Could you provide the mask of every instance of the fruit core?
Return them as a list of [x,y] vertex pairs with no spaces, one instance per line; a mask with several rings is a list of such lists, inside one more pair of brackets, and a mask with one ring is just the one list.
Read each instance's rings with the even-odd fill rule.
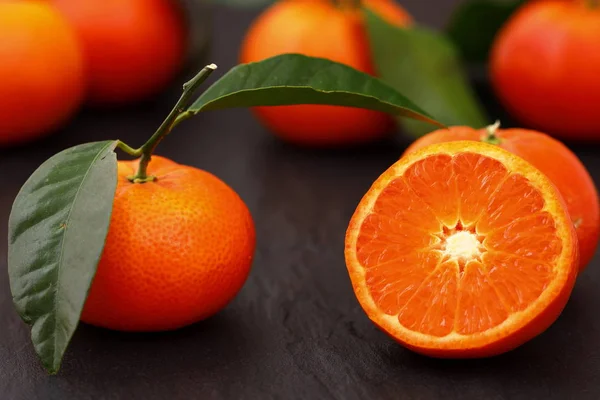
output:
[[460,222],[452,229],[448,228],[444,226],[442,234],[437,235],[440,240],[440,244],[439,249],[443,256],[443,262],[450,261],[457,261],[461,275],[464,271],[465,265],[470,261],[477,261],[481,262],[481,256],[487,250],[483,244],[483,236],[477,234],[473,228],[464,228]]
[[467,261],[473,259],[479,259],[481,255],[482,251],[481,243],[478,239],[476,235],[468,231],[459,231],[446,238],[445,242],[444,255],[450,259],[455,259],[459,261]]

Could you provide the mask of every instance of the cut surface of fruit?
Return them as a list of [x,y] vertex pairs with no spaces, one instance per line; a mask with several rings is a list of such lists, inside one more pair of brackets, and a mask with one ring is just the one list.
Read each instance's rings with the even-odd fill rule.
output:
[[420,353],[440,357],[481,357],[499,354],[515,348],[541,333],[558,318],[570,296],[577,273],[578,251],[576,234],[562,198],[548,178],[521,158],[491,144],[469,141],[457,141],[428,146],[403,157],[380,176],[360,202],[347,230],[345,252],[346,262],[354,290],[361,305],[372,321],[400,343]]

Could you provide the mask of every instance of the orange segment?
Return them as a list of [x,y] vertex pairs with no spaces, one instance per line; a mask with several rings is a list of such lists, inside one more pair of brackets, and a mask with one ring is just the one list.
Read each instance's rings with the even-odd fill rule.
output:
[[438,242],[440,239],[425,231],[417,229],[407,224],[400,224],[392,218],[388,218],[380,215],[373,214],[366,217],[363,226],[365,234],[360,237],[357,247],[357,250],[362,260],[365,267],[375,266],[392,260],[396,260],[407,254],[426,248]]
[[506,320],[509,316],[507,309],[497,291],[494,280],[487,275],[485,266],[479,261],[473,260],[468,262],[461,280],[460,291],[460,295],[456,312],[455,331],[463,335],[468,335],[485,331],[498,325]]
[[439,265],[421,285],[414,295],[401,309],[398,316],[398,320],[402,326],[412,330],[439,337],[445,336],[452,332],[453,328],[456,305],[458,276],[459,270],[455,261],[448,261]]
[[517,218],[503,227],[488,234],[484,242],[485,247],[491,251],[498,251],[517,256],[526,258],[550,261],[555,260],[561,253],[562,242],[556,234],[556,229],[554,220],[548,212],[543,212],[533,215]]
[[507,254],[495,253],[487,253],[484,257],[484,261],[489,267],[489,277],[497,289],[505,304],[510,308],[509,312],[523,311],[529,305],[536,300],[554,279],[555,272],[552,265],[540,261],[530,260]]
[[502,163],[496,160],[473,153],[467,153],[458,155],[453,158],[453,165],[457,187],[458,200],[460,215],[460,219],[465,226],[470,226],[476,222],[482,213],[484,208],[482,206],[487,203],[493,194],[504,180],[508,177],[508,172]]
[[404,175],[408,184],[416,194],[435,214],[442,223],[446,225],[455,225],[458,220],[458,208],[456,202],[458,201],[456,184],[451,157],[446,155],[442,155],[418,161],[408,167]]
[[483,234],[493,229],[501,227],[511,222],[516,219],[541,211],[544,206],[544,200],[541,193],[535,188],[530,183],[523,175],[513,174],[504,182],[495,194],[490,198],[485,210],[477,224],[477,232]]
[[[418,252],[399,257],[390,262],[381,264],[366,271],[366,280],[371,292],[373,299],[380,310],[389,315],[396,315],[406,302],[414,295],[421,285],[440,263],[442,255],[437,252]],[[396,268],[399,264],[405,267],[402,269]]]
[[[375,210],[389,210],[390,208],[399,210],[412,209],[418,209],[420,213],[412,213],[398,212],[393,215],[394,223],[400,224],[411,229],[420,229],[426,232],[442,232],[442,225],[433,212],[407,183],[405,179],[395,179],[384,188],[375,205]],[[386,215],[383,212],[378,215]]]
[[577,272],[577,238],[563,201],[555,188],[545,176],[524,160],[496,146],[472,141],[462,141],[431,145],[403,157],[380,176],[360,202],[347,230],[345,256],[352,284],[361,306],[375,323],[402,344],[420,353],[444,357],[472,357],[498,354],[518,346],[545,330],[558,316],[569,298]]

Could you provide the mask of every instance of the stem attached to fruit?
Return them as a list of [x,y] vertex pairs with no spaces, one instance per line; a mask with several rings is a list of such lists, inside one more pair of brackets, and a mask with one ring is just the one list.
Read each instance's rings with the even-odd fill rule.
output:
[[180,122],[188,117],[187,107],[191,97],[197,89],[209,76],[218,67],[214,64],[210,64],[201,70],[194,78],[183,85],[183,93],[178,101],[170,113],[157,130],[147,142],[139,148],[135,149],[120,141],[117,144],[118,148],[131,155],[136,157],[140,157],[139,167],[135,175],[128,177],[134,183],[143,183],[156,180],[155,176],[147,176],[147,170],[148,164],[156,147],[163,138],[170,133],[173,128]]
[[126,153],[132,156],[137,157],[141,156],[141,148],[135,149],[131,147],[125,143],[119,140],[117,140],[117,147]]
[[595,9],[599,7],[600,5],[600,0],[585,0],[585,2],[588,8],[593,9]]
[[488,125],[490,126],[486,127],[487,134],[484,135],[481,140],[487,143],[491,144],[498,145],[501,143],[501,139],[496,135],[497,131],[500,126],[500,121],[498,120],[492,125]]

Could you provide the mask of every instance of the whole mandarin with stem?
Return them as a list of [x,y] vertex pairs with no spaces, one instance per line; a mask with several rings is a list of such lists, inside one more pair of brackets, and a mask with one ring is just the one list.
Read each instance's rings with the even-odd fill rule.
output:
[[[345,64],[368,74],[375,74],[363,18],[358,8],[360,1],[302,0],[283,0],[272,5],[256,19],[246,33],[240,52],[240,62],[245,63],[253,62],[284,53],[298,53],[315,57],[321,57]],[[284,140],[304,146],[330,146],[368,142],[382,137],[393,128],[394,122],[390,116],[379,112],[351,107],[317,105],[294,105],[285,106],[256,107],[252,111],[263,124]],[[363,4],[390,22],[400,26],[408,26],[412,21],[411,15],[391,0],[364,0]]]
[[492,47],[490,58],[490,76],[493,87],[501,102],[514,117],[527,126],[564,139],[585,140],[600,140],[600,118],[597,113],[600,102],[600,17],[600,0],[581,0],[567,1],[549,0],[528,2],[514,14],[500,31]]
[[211,64],[184,87],[184,94],[156,133],[140,149],[133,149],[121,142],[118,147],[138,158],[133,161],[119,161],[117,186],[106,243],[80,319],[92,325],[123,331],[160,331],[176,329],[210,317],[228,304],[240,290],[247,278],[251,267],[256,243],[254,224],[248,208],[238,194],[225,183],[210,173],[190,166],[181,165],[162,157],[152,155],[159,142],[181,121],[186,118],[185,107],[194,91],[216,67]]
[[580,251],[580,271],[584,270],[595,254],[600,234],[600,208],[597,189],[591,176],[579,158],[566,146],[561,142],[541,132],[525,129],[499,129],[499,122],[484,129],[475,129],[464,126],[458,126],[437,130],[423,136],[412,143],[405,151],[405,155],[432,144],[437,143],[464,140],[487,142],[503,148],[523,158],[548,176],[558,189],[567,205],[568,210],[576,229]]
[[128,178],[139,166],[139,161],[118,161],[118,183],[107,241],[81,317],[81,321],[107,328],[125,331],[159,331],[176,329],[207,318],[224,308],[240,290],[249,274],[255,243],[255,233],[251,215],[242,200],[227,184],[208,172],[178,164],[163,157],[153,156],[147,171],[156,179],[145,183],[133,183]]
[[184,61],[187,40],[185,23],[175,1],[164,0],[50,0],[54,5],[66,16],[77,31],[83,46],[88,78],[88,100],[95,105],[119,105],[143,100],[163,90],[179,71]]
[[65,124],[79,108],[83,97],[85,85],[84,69],[80,46],[75,32],[64,17],[50,5],[40,1],[7,1],[0,4],[0,146],[24,143],[48,134]]

